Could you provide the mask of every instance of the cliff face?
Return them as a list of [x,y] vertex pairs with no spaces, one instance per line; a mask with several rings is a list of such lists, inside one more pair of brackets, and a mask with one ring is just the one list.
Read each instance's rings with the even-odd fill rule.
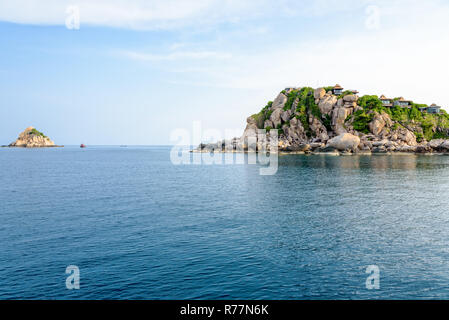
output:
[[[441,152],[449,152],[449,118],[449,116],[444,110],[436,114],[429,114],[420,110],[428,106],[407,101],[408,106],[387,106],[376,96],[367,96],[359,97],[348,90],[336,96],[331,87],[314,89],[307,88],[291,88],[283,90],[274,101],[270,102],[257,114],[250,116],[247,120],[247,126],[241,138],[235,139],[230,142],[223,141],[212,145],[203,145],[199,146],[199,151],[218,151],[223,150],[224,146],[231,144],[233,149],[239,151],[256,151],[260,149],[261,129],[265,130],[268,135],[261,140],[270,139],[268,132],[273,129],[278,130],[279,138],[278,145],[279,151],[294,152],[428,152],[436,151]],[[406,101],[401,98],[395,98],[394,101]]]
[[55,143],[42,133],[37,130],[33,127],[29,127],[20,134],[17,140],[9,145],[9,147],[24,147],[28,148],[45,147],[56,147]]

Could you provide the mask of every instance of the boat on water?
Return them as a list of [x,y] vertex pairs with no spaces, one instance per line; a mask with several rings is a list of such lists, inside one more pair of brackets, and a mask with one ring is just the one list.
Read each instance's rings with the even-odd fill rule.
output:
[[80,147],[81,148],[86,148],[86,145],[85,144],[81,144]]

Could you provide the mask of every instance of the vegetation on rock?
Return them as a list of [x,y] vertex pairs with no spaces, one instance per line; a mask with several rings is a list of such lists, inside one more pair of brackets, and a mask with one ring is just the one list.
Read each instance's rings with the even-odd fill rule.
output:
[[33,135],[32,134],[40,136],[44,138],[47,138],[47,136],[41,132],[34,128],[32,129],[28,132],[29,135]]

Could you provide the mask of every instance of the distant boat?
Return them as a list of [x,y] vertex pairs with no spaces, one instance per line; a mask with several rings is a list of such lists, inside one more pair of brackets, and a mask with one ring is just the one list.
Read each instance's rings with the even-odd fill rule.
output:
[[86,148],[86,145],[82,144],[81,143],[80,148]]

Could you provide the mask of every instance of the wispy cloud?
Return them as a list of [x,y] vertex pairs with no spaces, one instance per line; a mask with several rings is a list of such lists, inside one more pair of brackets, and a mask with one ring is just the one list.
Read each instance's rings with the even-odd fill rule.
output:
[[228,53],[209,51],[202,51],[190,52],[186,51],[180,52],[172,52],[165,54],[157,54],[147,53],[132,51],[124,51],[120,54],[131,59],[143,61],[164,61],[187,60],[193,60],[216,59],[220,60],[232,58],[232,54]]
[[266,0],[228,0],[222,1],[216,0],[84,0],[15,0],[13,1],[0,1],[0,21],[28,24],[39,24],[64,25],[66,17],[66,7],[73,5],[79,6],[81,25],[94,25],[135,29],[169,29],[188,25],[192,26],[238,20],[258,15],[265,11],[264,3],[270,3]]

